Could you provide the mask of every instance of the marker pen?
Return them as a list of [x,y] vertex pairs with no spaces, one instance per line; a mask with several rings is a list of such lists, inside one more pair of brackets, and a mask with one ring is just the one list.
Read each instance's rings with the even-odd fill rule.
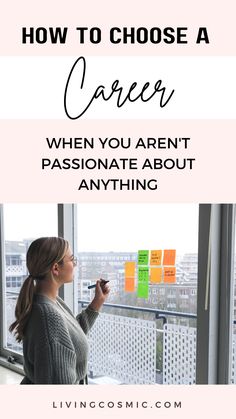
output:
[[[101,281],[101,285],[104,285],[110,281],[108,280],[101,279],[102,283]],[[88,286],[88,289],[92,289],[96,287],[96,284],[95,284]]]

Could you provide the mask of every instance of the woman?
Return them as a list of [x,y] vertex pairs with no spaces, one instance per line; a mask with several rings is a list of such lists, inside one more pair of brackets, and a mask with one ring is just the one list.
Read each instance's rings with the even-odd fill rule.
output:
[[64,284],[72,282],[75,263],[75,259],[67,241],[62,238],[54,237],[43,237],[32,242],[28,250],[26,260],[29,275],[22,285],[15,310],[16,320],[10,327],[10,332],[14,331],[17,342],[23,341],[24,367],[26,376],[20,384],[87,384],[87,371],[88,343],[86,335],[96,320],[99,310],[109,294],[109,288],[99,280],[96,282],[95,296],[90,305],[75,318],[70,310],[58,295],[59,288]]

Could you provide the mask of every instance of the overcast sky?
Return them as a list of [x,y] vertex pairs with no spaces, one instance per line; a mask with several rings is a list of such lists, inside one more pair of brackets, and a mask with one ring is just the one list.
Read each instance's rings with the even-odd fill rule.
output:
[[[78,251],[136,251],[140,249],[177,249],[177,256],[189,252],[197,252],[198,220],[198,205],[192,204],[78,204]],[[42,236],[57,235],[57,229],[56,204],[5,204],[4,208],[5,240],[21,240],[25,238],[36,238]]]

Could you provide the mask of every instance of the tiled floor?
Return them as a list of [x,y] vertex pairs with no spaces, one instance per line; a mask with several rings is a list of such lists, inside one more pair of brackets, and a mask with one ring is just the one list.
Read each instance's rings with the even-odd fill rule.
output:
[[0,384],[19,384],[23,377],[23,376],[12,371],[8,369],[1,366],[0,367]]

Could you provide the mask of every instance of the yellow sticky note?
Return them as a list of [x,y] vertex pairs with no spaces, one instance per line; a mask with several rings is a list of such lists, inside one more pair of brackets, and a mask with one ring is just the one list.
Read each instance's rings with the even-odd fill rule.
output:
[[176,268],[174,267],[164,267],[164,283],[168,283],[171,284],[176,283]]
[[150,263],[150,265],[161,265],[162,255],[162,250],[151,250]]
[[168,265],[167,266],[171,265],[171,266],[175,265],[176,254],[176,250],[170,249],[172,250],[164,250],[163,266],[164,264],[164,266]]
[[131,262],[125,262],[125,277],[135,277],[135,262],[129,261]]
[[156,268],[150,268],[150,283],[154,284],[161,283],[162,281],[162,268],[158,268],[160,267]]

